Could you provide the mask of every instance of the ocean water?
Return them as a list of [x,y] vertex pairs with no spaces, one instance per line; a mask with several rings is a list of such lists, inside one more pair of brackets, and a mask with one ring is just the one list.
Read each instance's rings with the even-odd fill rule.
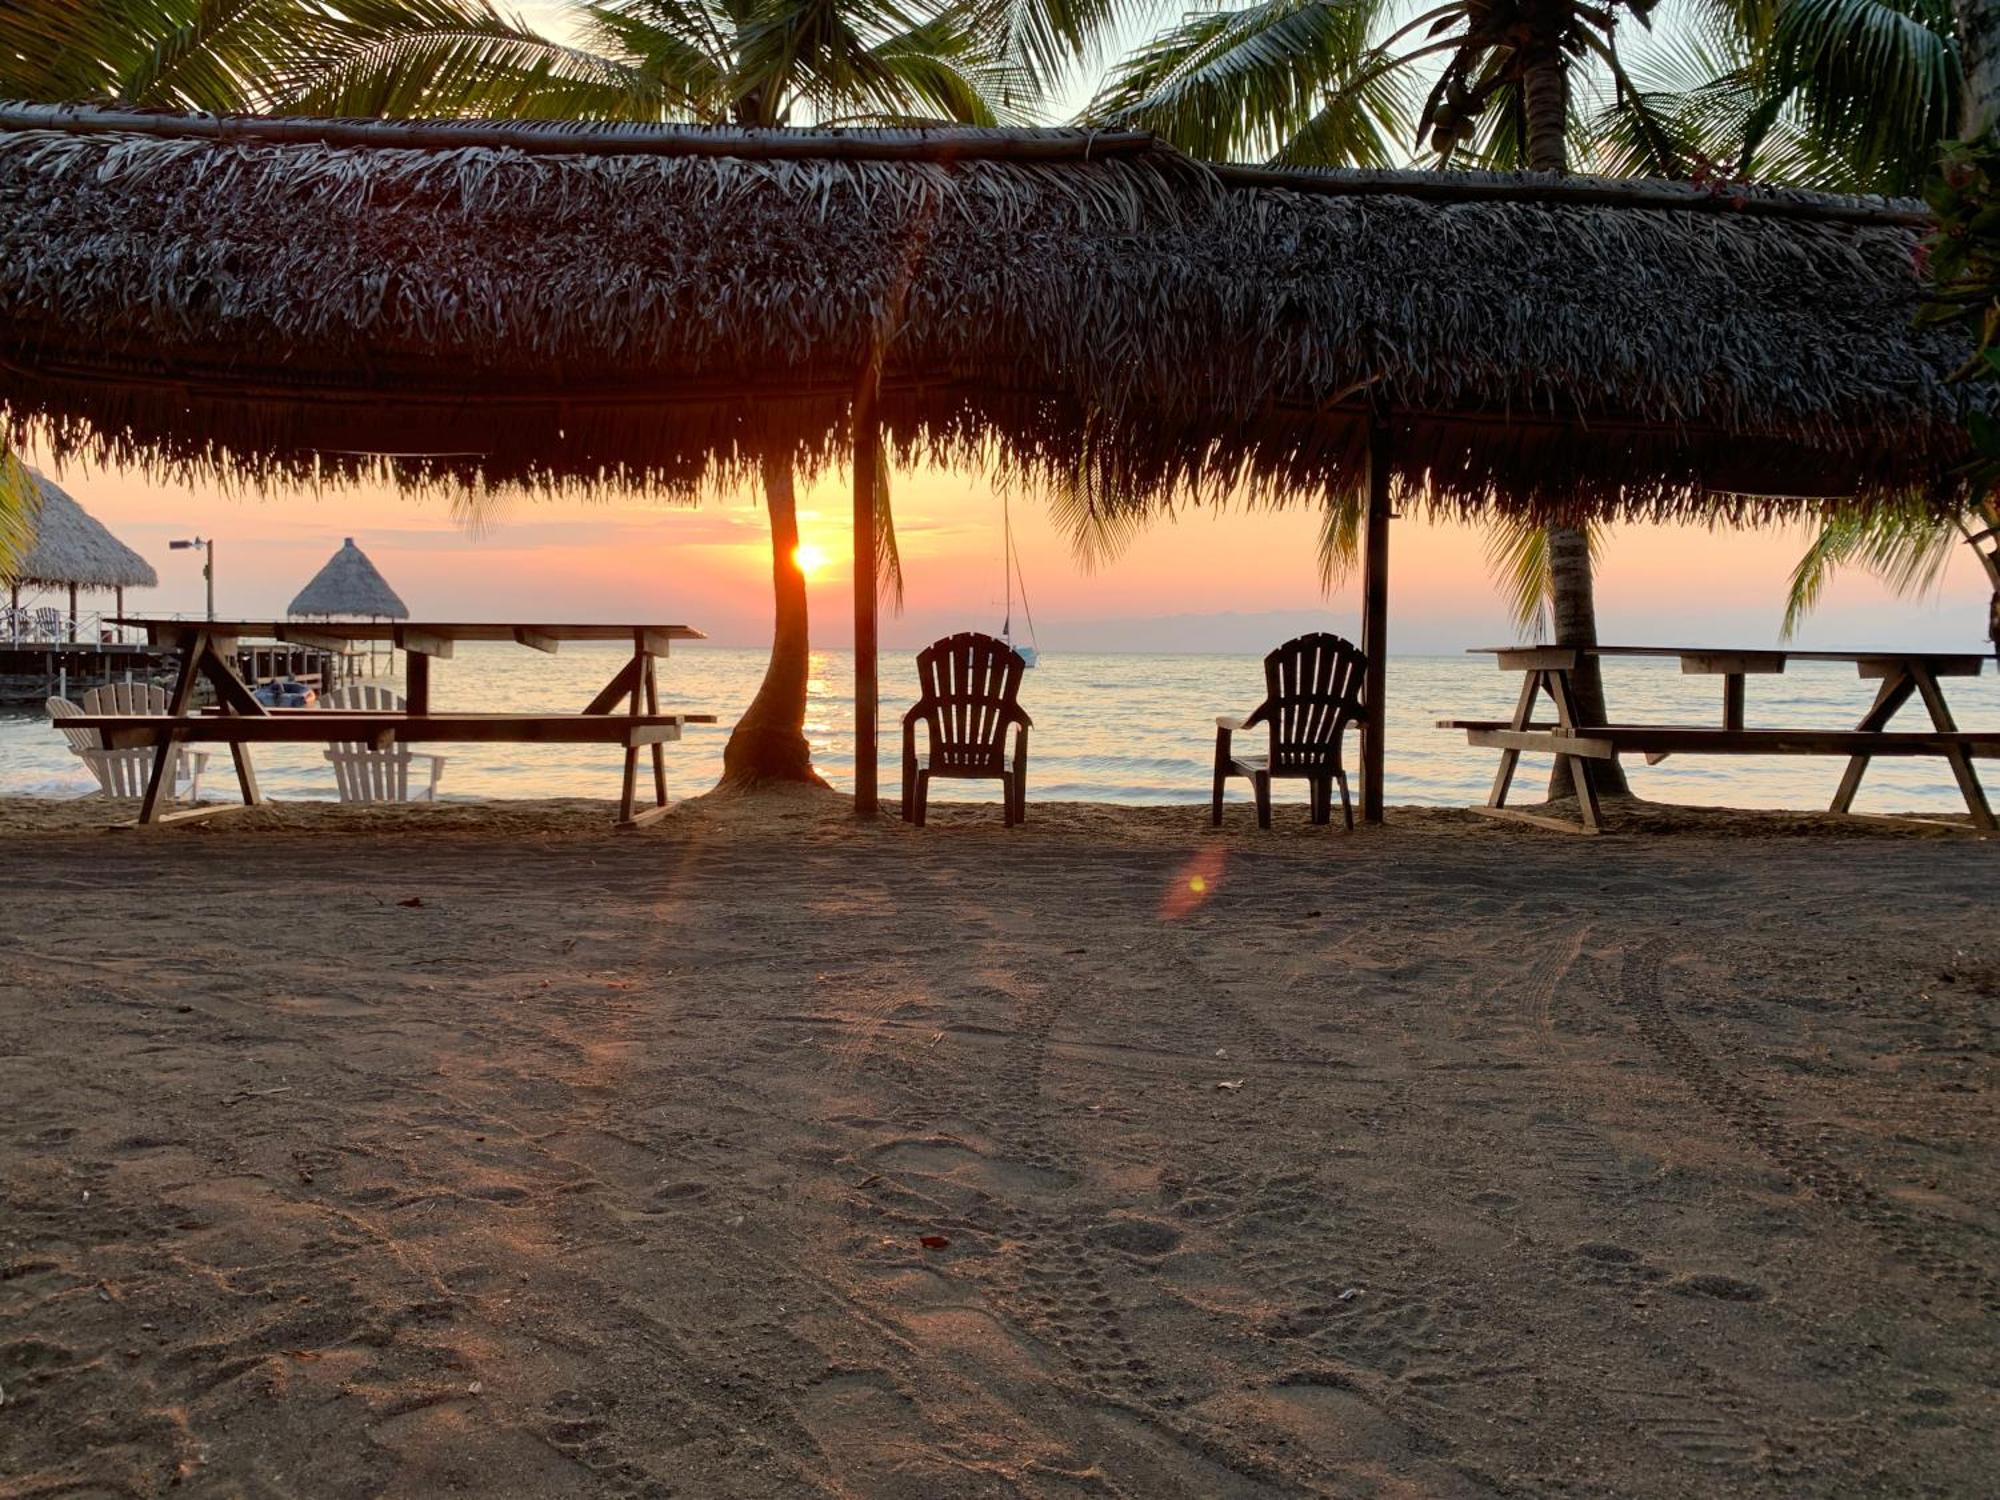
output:
[[[1261,697],[1261,662],[1250,656],[1051,653],[1026,676],[1022,701],[1036,721],[1030,736],[1030,798],[1147,804],[1203,802],[1208,794],[1215,715],[1247,713]],[[1462,733],[1434,728],[1439,717],[1507,717],[1518,693],[1520,676],[1498,671],[1488,657],[1391,657],[1386,792],[1390,803],[1449,806],[1484,800],[1497,753],[1467,747]],[[468,644],[433,669],[433,701],[440,710],[579,710],[624,660],[619,646],[567,645],[555,656],[502,644]],[[1659,767],[1629,766],[1636,794],[1659,801],[1754,808],[1821,808],[1831,797],[1843,763],[1822,757],[1674,758]],[[454,745],[436,747],[447,759],[440,795],[450,800],[616,795],[622,755],[616,748],[556,745]],[[758,687],[765,659],[762,651],[688,646],[662,665],[662,707],[718,713],[721,726],[693,729],[667,753],[670,791],[677,797],[704,791],[717,780],[728,725]],[[1874,695],[1852,665],[1808,662],[1748,683],[1751,725],[1851,727]],[[1721,679],[1683,676],[1674,661],[1607,661],[1607,696],[1622,720],[1720,724]],[[41,712],[0,712],[0,795],[79,796],[95,787]],[[835,786],[852,786],[852,656],[835,650],[814,655],[807,730],[820,768]],[[1872,765],[1857,810],[1963,810],[1949,772],[1937,761],[1882,759]],[[320,746],[267,746],[254,751],[264,791],[277,799],[333,799],[335,787]],[[913,656],[894,651],[882,663],[882,773],[885,798],[899,792],[901,716],[916,694]],[[1945,688],[1961,728],[2000,727],[2000,675],[1949,681]],[[991,800],[997,787],[944,781],[933,789],[938,800]],[[210,761],[217,796],[235,795],[225,752]],[[1531,797],[1547,759],[1524,756],[1519,788]],[[1927,726],[1921,707],[1905,708],[1898,725]],[[1280,787],[1280,800],[1303,801],[1302,783]],[[1989,791],[2000,795],[2000,776],[1988,772]]]

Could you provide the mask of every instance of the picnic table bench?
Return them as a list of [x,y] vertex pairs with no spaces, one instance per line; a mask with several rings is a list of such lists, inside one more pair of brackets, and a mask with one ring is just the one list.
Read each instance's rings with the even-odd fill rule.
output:
[[[1444,719],[1438,727],[1466,731],[1468,744],[1501,750],[1500,764],[1486,804],[1475,811],[1573,832],[1596,833],[1603,828],[1603,814],[1591,766],[1620,754],[1641,753],[1653,764],[1673,754],[1810,755],[1845,757],[1847,764],[1829,810],[1849,814],[1869,762],[1876,756],[1941,757],[1952,770],[1976,830],[2000,829],[1974,768],[1974,760],[2000,758],[2000,731],[1959,731],[1944,695],[1941,679],[1979,676],[1985,667],[1984,654],[1898,651],[1783,651],[1651,646],[1480,648],[1472,654],[1495,655],[1500,670],[1524,673],[1522,689],[1513,716],[1506,720]],[[1723,680],[1721,726],[1582,722],[1571,679],[1581,654],[1585,656],[1678,658],[1683,675],[1719,675]],[[1748,727],[1745,717],[1746,681],[1752,675],[1780,674],[1792,660],[1855,663],[1860,679],[1878,682],[1875,701],[1852,728]],[[1549,753],[1569,761],[1579,803],[1578,823],[1504,805],[1522,752]],[[1921,697],[1933,726],[1928,730],[1890,730],[1887,724],[1912,697]],[[1544,694],[1554,707],[1555,723],[1537,722],[1533,717]]]
[[[591,743],[621,746],[625,752],[619,826],[639,826],[667,811],[664,745],[678,740],[686,723],[716,723],[715,714],[660,712],[657,664],[675,640],[705,640],[704,633],[686,625],[506,624],[488,622],[292,621],[199,621],[123,618],[116,623],[145,629],[150,643],[174,650],[180,671],[164,715],[89,714],[65,720],[66,727],[97,731],[105,748],[155,747],[154,763],[137,821],[143,825],[213,814],[224,807],[162,813],[165,774],[177,745],[190,742],[228,745],[245,806],[263,802],[247,747],[260,743],[362,743],[381,749],[416,743]],[[451,657],[460,641],[505,641],[552,653],[564,642],[629,643],[632,654],[580,713],[434,712],[430,706],[432,661]],[[342,650],[357,641],[387,642],[407,653],[406,710],[273,709],[260,702],[234,666],[236,642],[245,637]],[[638,758],[648,748],[653,762],[653,806],[636,809]],[[191,699],[198,681],[208,681],[218,700],[212,709],[194,712]]]

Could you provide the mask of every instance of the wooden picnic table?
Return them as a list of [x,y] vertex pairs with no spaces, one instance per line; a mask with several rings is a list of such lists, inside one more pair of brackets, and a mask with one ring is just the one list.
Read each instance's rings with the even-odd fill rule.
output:
[[[1524,680],[1514,713],[1508,721],[1441,719],[1438,727],[1465,730],[1469,744],[1501,750],[1500,764],[1483,813],[1576,832],[1598,833],[1604,820],[1591,765],[1623,753],[1643,753],[1651,764],[1677,753],[1823,755],[1845,757],[1848,762],[1829,810],[1849,814],[1867,767],[1875,756],[1932,756],[1944,759],[1953,772],[1976,830],[1992,831],[1999,827],[1974,768],[1974,760],[2000,758],[2000,731],[1960,732],[1944,695],[1942,679],[1980,676],[1985,654],[1905,651],[1804,651],[1656,646],[1599,646],[1587,648],[1535,646],[1478,648],[1472,654],[1493,654],[1501,671],[1521,671]],[[1583,722],[1577,707],[1571,678],[1580,656],[1676,658],[1683,674],[1722,677],[1721,724],[1714,726]],[[1746,722],[1746,683],[1749,676],[1782,674],[1790,660],[1854,663],[1860,679],[1878,682],[1875,700],[1852,728],[1749,727]],[[1519,757],[1522,752],[1551,753],[1569,762],[1579,801],[1579,823],[1505,806]],[[1914,697],[1921,697],[1933,727],[1927,731],[1891,731],[1888,723]],[[1533,716],[1544,693],[1554,707],[1555,723],[1535,723]]]
[[[687,723],[716,723],[714,714],[660,712],[657,664],[675,640],[705,640],[704,633],[687,625],[372,621],[200,621],[126,616],[115,623],[145,630],[150,644],[174,651],[179,673],[165,716],[89,715],[74,719],[74,727],[98,730],[107,749],[153,744],[157,753],[137,821],[150,824],[223,810],[206,808],[166,815],[159,810],[175,745],[188,740],[228,744],[245,806],[263,802],[247,746],[273,742],[365,743],[377,748],[427,742],[607,743],[625,748],[619,824],[633,827],[661,816],[667,807],[664,749]],[[458,642],[511,642],[552,654],[565,642],[629,643],[632,655],[580,712],[529,714],[432,712],[431,662],[452,657]],[[356,642],[385,642],[407,653],[406,712],[273,709],[260,702],[234,666],[237,642],[247,637],[340,651]],[[636,811],[638,757],[646,747],[652,752],[654,805],[643,812]],[[205,679],[218,700],[212,710],[192,712],[194,686]]]

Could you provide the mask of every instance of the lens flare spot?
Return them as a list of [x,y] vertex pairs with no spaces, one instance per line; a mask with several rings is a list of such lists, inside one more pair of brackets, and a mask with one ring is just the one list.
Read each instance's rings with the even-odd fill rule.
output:
[[794,562],[802,574],[809,578],[814,576],[825,567],[828,559],[823,549],[810,545],[803,544],[794,549],[793,558]]
[[1199,850],[1175,874],[1168,884],[1162,900],[1160,915],[1162,920],[1172,921],[1186,917],[1206,902],[1221,884],[1227,856],[1225,850],[1218,846]]

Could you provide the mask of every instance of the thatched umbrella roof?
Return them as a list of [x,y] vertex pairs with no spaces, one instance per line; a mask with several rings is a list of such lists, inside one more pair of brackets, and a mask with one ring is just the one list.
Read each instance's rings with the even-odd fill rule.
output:
[[34,519],[34,541],[10,575],[0,575],[0,582],[35,587],[62,587],[73,585],[87,591],[157,586],[157,570],[84,510],[75,499],[36,470],[28,470],[40,490],[40,503]]
[[349,537],[287,607],[287,613],[294,616],[354,616],[370,618],[407,619],[410,611],[365,553]]
[[1220,494],[1244,483],[1259,498],[1321,495],[1356,483],[1370,421],[1386,421],[1404,491],[1445,509],[1743,517],[1795,496],[1880,495],[1952,483],[1967,403],[1992,397],[1948,380],[1967,350],[1962,332],[1915,328],[1920,205],[1596,180],[1420,173],[1293,173],[1201,167],[1141,136],[1071,132],[749,132],[658,127],[212,120],[0,106],[0,401],[58,450],[271,480],[389,471],[402,482],[688,483],[783,448],[812,463],[842,455],[857,372],[881,349],[884,421],[896,450],[1091,487],[1117,504]]

